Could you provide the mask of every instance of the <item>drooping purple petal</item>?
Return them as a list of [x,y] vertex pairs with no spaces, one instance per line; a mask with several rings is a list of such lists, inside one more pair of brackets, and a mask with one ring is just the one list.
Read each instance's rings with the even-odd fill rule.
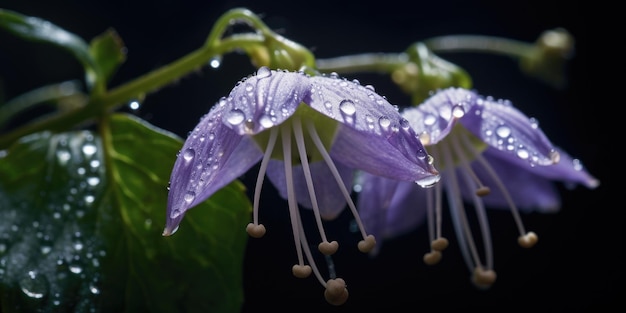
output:
[[336,77],[315,76],[310,78],[312,85],[308,98],[303,100],[317,111],[341,123],[340,124],[334,144],[330,152],[332,157],[346,166],[363,170],[374,174],[405,181],[418,181],[427,180],[434,184],[438,179],[438,174],[435,168],[429,163],[425,149],[406,120],[401,117],[396,108],[385,99],[374,91],[373,87],[366,87],[355,81],[349,81]]
[[532,165],[549,165],[554,163],[554,146],[537,125],[536,121],[530,118],[517,109],[507,100],[496,100],[489,98],[478,98],[475,104],[460,120],[461,124],[476,136],[489,145],[511,155],[524,160]]
[[[426,215],[426,203],[425,196],[426,190],[411,182],[393,180],[367,173],[360,173],[359,179],[360,185],[364,188],[358,193],[357,205],[359,210],[359,214],[366,230],[377,238],[381,239],[395,237],[399,235],[407,233],[420,225],[424,222]],[[377,255],[379,244],[372,253]]]
[[164,234],[171,234],[176,230],[186,211],[205,200],[216,191],[231,182],[246,171],[260,160],[262,153],[253,141],[240,135],[222,123],[222,118],[224,114],[224,107],[218,104],[205,115],[187,138],[175,162],[170,179],[165,230]]
[[[337,217],[346,206],[346,200],[328,166],[324,161],[318,161],[309,164],[314,188],[316,194],[321,216],[327,220],[331,220]],[[312,204],[310,198],[303,170],[301,165],[292,166],[292,173],[294,181],[294,188],[297,200],[300,205],[306,208],[312,208]],[[277,189],[282,197],[287,199],[287,189],[286,185],[284,163],[277,160],[271,160],[268,165],[267,171],[266,175]],[[351,190],[353,175],[353,170],[339,164],[335,164],[340,175],[347,190]]]
[[263,67],[258,70],[256,74],[241,81],[231,92],[229,96],[220,100],[220,104],[226,107],[223,117],[224,123],[233,129],[240,135],[253,135],[280,124],[293,115],[305,96],[310,92],[310,83],[307,76],[302,73],[276,71]]
[[448,88],[450,89],[440,90],[430,97],[423,103],[415,107],[406,108],[402,112],[402,116],[407,119],[417,134],[427,133],[429,137],[428,144],[436,144],[447,136],[460,117],[464,116],[465,113],[470,111],[471,107],[475,105],[478,96],[473,92],[462,88]]
[[527,171],[545,179],[565,184],[568,188],[580,184],[592,189],[598,187],[600,183],[598,179],[591,175],[584,167],[580,160],[573,158],[565,151],[555,146],[555,150],[559,156],[559,161],[555,164],[544,166],[531,166],[525,160],[511,156],[495,148],[488,148],[484,155],[493,159],[506,159],[507,164],[518,166],[517,171]]

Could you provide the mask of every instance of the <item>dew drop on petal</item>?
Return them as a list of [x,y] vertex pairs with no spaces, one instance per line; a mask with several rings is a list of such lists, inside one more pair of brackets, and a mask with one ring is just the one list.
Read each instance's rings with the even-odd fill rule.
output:
[[435,186],[437,182],[438,183],[440,179],[440,175],[431,175],[433,176],[428,176],[428,177],[417,180],[414,182],[416,183],[423,188],[429,188]]
[[196,195],[195,192],[191,191],[188,191],[184,196],[184,201],[188,203],[190,203],[194,201]]
[[453,117],[458,118],[460,118],[464,116],[465,112],[464,107],[460,105],[455,105],[452,110],[452,113]]
[[242,123],[244,121],[245,117],[244,112],[239,109],[234,109],[227,113],[226,121],[232,125],[238,125]]
[[497,136],[501,138],[506,138],[510,136],[511,134],[511,130],[508,126],[502,125],[500,126],[498,126],[495,131]]
[[424,117],[424,121],[423,121],[425,126],[431,126],[435,124],[436,120],[436,116],[432,114],[426,114]]
[[351,100],[342,100],[339,105],[340,110],[345,114],[347,115],[351,115],[355,114],[356,110],[356,108],[354,104]]
[[380,117],[378,122],[381,127],[389,127],[391,123],[390,119],[384,116]]
[[189,162],[194,158],[195,154],[195,150],[191,148],[187,148],[183,154],[183,157],[186,162]]
[[259,78],[265,78],[271,76],[271,70],[267,67],[262,67],[257,70],[257,75],[255,75]]
[[529,151],[523,148],[519,148],[516,153],[518,157],[524,160],[528,159],[530,156]]
[[274,122],[272,120],[270,116],[266,115],[262,115],[259,119],[259,123],[260,123],[262,127],[267,128],[274,126]]

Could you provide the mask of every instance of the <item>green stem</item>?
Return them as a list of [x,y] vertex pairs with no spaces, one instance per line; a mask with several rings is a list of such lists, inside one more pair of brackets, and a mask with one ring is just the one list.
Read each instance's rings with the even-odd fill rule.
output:
[[533,49],[534,45],[525,42],[504,38],[487,36],[473,35],[451,35],[447,36],[434,37],[426,40],[423,42],[429,49],[435,53],[460,52],[478,52],[504,55],[519,59],[529,56]]
[[336,57],[337,58],[317,59],[316,62],[317,69],[322,72],[352,73],[365,72],[371,72],[388,73],[407,62],[407,56],[402,53],[398,54],[388,53],[367,53],[355,55]]
[[6,148],[13,142],[26,135],[44,130],[59,131],[68,129],[82,122],[88,122],[111,109],[115,109],[140,95],[144,95],[160,88],[207,64],[212,57],[242,48],[248,48],[255,45],[264,45],[264,40],[262,36],[255,34],[243,34],[232,36],[221,41],[219,46],[206,46],[194,51],[178,60],[137,78],[110,91],[100,97],[92,98],[86,106],[52,115],[50,115],[22,126],[0,136],[0,149]]
[[[530,56],[535,48],[533,44],[520,41],[497,37],[474,35],[451,35],[430,38],[422,42],[434,53],[465,52],[477,52],[503,55],[519,59]],[[367,53],[355,55],[324,59],[318,59],[316,63],[319,70],[325,72],[351,73],[362,72],[375,72],[388,73],[403,64],[407,62],[405,54],[375,53]]]

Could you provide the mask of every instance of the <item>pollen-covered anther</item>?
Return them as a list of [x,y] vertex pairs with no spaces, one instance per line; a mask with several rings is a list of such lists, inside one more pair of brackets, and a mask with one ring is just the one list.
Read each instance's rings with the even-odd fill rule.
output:
[[490,188],[486,186],[482,186],[478,188],[475,193],[476,193],[477,196],[482,197],[486,196],[486,195],[490,194]]
[[531,231],[522,236],[518,237],[518,242],[521,247],[526,248],[530,248],[534,246],[537,242],[538,241],[538,237],[535,233]]
[[292,268],[292,273],[295,277],[300,278],[306,278],[310,276],[312,272],[312,270],[311,266],[307,265],[303,265],[295,264]]
[[334,254],[338,249],[338,242],[336,241],[329,242],[325,241],[326,242],[321,242],[318,246],[318,250],[323,254],[328,256]]
[[346,285],[345,281],[341,278],[337,278],[335,279],[331,279],[327,281],[326,285],[326,289],[324,293],[325,298],[327,302],[333,305],[340,305],[344,304],[347,300],[349,295]]
[[425,254],[424,253],[423,259],[424,263],[428,265],[433,265],[437,264],[441,261],[442,257],[442,253],[440,251],[436,250],[431,250],[431,251]]
[[368,236],[363,239],[364,240],[359,241],[358,246],[359,251],[364,252],[362,253],[367,253],[369,252],[375,247],[376,243],[375,237],[372,235],[368,235]]
[[431,247],[432,249],[438,251],[442,251],[444,250],[448,247],[449,243],[448,241],[445,237],[441,237],[436,239],[431,242]]
[[472,277],[472,281],[476,287],[485,289],[491,287],[496,280],[497,276],[496,272],[492,270],[486,270],[479,266],[474,269]]
[[266,232],[266,230],[263,224],[259,224],[249,223],[246,228],[246,232],[252,237],[256,238],[260,238],[264,236]]

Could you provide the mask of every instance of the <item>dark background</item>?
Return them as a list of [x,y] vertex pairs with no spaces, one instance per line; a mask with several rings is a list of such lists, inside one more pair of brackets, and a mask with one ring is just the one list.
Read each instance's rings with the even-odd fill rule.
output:
[[[576,53],[568,68],[569,86],[559,91],[519,72],[515,62],[505,57],[469,54],[441,55],[468,70],[474,81],[474,86],[481,94],[509,99],[527,114],[538,119],[542,128],[552,141],[583,161],[590,172],[602,181],[601,187],[591,191],[581,187],[571,190],[562,189],[563,207],[558,214],[523,214],[526,227],[540,235],[539,245],[528,251],[517,247],[514,224],[508,211],[490,211],[498,280],[490,290],[477,290],[470,283],[469,274],[456,245],[449,220],[445,225],[451,243],[441,264],[431,268],[423,264],[422,257],[428,246],[425,226],[385,244],[379,257],[372,259],[355,251],[357,236],[349,231],[351,216],[347,213],[327,225],[332,237],[339,240],[341,247],[334,259],[338,274],[347,281],[350,294],[348,302],[339,308],[328,305],[323,298],[323,289],[315,279],[298,280],[291,276],[290,269],[296,260],[285,202],[265,192],[262,198],[261,218],[268,230],[266,238],[249,241],[244,273],[246,302],[243,311],[274,310],[329,312],[354,312],[368,310],[427,312],[459,312],[474,309],[498,312],[535,311],[572,312],[624,312],[623,237],[623,204],[610,200],[611,177],[618,171],[608,169],[610,154],[601,137],[607,134],[601,123],[606,117],[605,101],[592,101],[595,68],[610,66],[611,59],[592,59],[597,47],[588,8],[574,3],[483,1],[383,1],[379,2],[335,1],[167,1],[76,0],[46,1],[11,0],[0,2],[1,7],[44,18],[88,40],[113,26],[128,47],[127,60],[110,85],[115,86],[179,58],[202,45],[217,18],[228,9],[245,6],[262,16],[271,28],[309,48],[320,58],[367,52],[401,52],[414,42],[435,36],[454,34],[484,34],[533,42],[546,29],[565,27],[576,38]],[[218,70],[206,68],[148,96],[137,114],[158,126],[184,136],[219,97],[227,94],[238,80],[255,70],[245,56],[228,54]],[[48,83],[81,77],[82,68],[66,52],[34,45],[0,32],[0,75],[7,98]],[[381,74],[347,76],[372,85],[393,103],[408,103],[409,99]],[[244,181],[252,182],[257,173],[251,173]]]

